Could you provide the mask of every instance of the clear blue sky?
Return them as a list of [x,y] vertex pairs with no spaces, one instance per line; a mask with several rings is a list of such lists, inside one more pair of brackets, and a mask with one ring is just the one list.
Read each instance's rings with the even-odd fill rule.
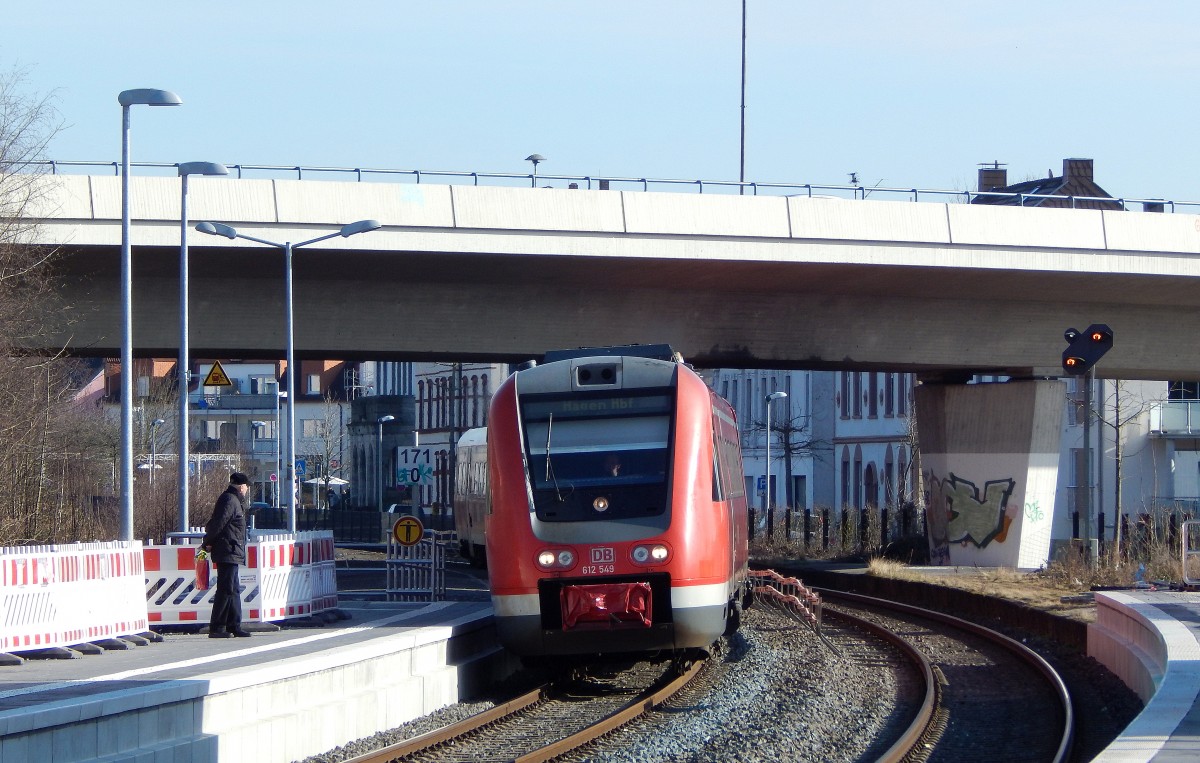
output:
[[[420,2],[275,0],[179,2],[57,0],[14,4],[4,12],[0,69],[24,68],[30,92],[54,92],[66,128],[51,145],[51,158],[112,161],[120,158],[120,90],[138,87],[170,88],[185,100],[183,108],[134,110],[133,159],[528,173],[531,152],[547,156],[540,173],[729,180],[738,177],[741,0],[467,1]],[[1200,1],[1166,0],[1150,3],[1101,0],[1009,0],[1002,2],[748,0],[746,179],[767,182],[845,183],[853,170],[866,185],[973,189],[978,162],[1005,161],[1011,182],[1060,173],[1064,157],[1094,158],[1097,182],[1114,196],[1200,200],[1199,99]]]

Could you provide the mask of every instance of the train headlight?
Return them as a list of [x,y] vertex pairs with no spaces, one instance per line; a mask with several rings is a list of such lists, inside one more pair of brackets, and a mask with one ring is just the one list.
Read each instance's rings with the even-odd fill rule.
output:
[[593,502],[593,509],[598,512],[605,512],[609,507],[609,502],[607,498],[602,496],[597,496]]
[[547,549],[540,552],[537,557],[537,563],[538,567],[546,571],[567,570],[575,566],[576,558],[575,553],[569,549]]
[[641,545],[635,546],[632,550],[631,555],[634,562],[641,564],[660,564],[666,562],[670,555],[669,550],[664,544],[654,544],[652,545]]

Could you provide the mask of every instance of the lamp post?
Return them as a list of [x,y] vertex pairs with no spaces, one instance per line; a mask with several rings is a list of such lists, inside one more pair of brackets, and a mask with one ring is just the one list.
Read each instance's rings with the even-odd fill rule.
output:
[[294,317],[292,271],[292,255],[294,250],[338,236],[345,238],[356,234],[376,230],[382,226],[377,220],[367,219],[342,226],[338,231],[294,244],[290,242],[280,243],[239,233],[234,227],[218,223],[200,222],[195,226],[197,231],[230,239],[242,239],[281,249],[285,252],[286,359],[287,415],[288,445],[286,458],[287,480],[289,485],[288,514],[288,531],[296,532],[295,438],[295,377],[293,321]]
[[149,474],[149,481],[152,489],[154,482],[155,470],[157,469],[156,456],[157,456],[156,447],[156,440],[157,428],[165,423],[164,419],[158,418],[151,423],[150,433],[151,447],[151,456]]
[[787,392],[775,391],[766,396],[766,434],[765,457],[766,462],[765,469],[766,475],[764,497],[764,508],[767,518],[767,536],[769,540],[773,537],[773,499],[770,480],[771,473],[770,454],[771,424],[771,404],[774,400],[787,398]]
[[121,235],[121,281],[122,317],[121,358],[121,514],[120,539],[127,542],[133,540],[133,404],[132,293],[131,219],[129,193],[130,139],[130,107],[136,105],[160,106],[179,105],[182,99],[170,91],[154,89],[134,89],[120,92],[118,101],[122,108],[122,170],[121,195],[122,212]]
[[385,415],[377,419],[378,436],[377,437],[377,469],[378,481],[377,485],[378,493],[378,502],[379,512],[383,511],[384,484],[383,465],[383,425],[388,422],[393,421],[395,417],[392,415]]
[[532,162],[533,170],[531,177],[531,187],[536,187],[536,172],[538,163],[545,161],[545,157],[536,153],[526,157],[526,161]]
[[189,359],[189,303],[188,218],[188,183],[190,175],[222,176],[228,174],[227,168],[222,164],[207,162],[186,162],[178,165],[178,173],[181,179],[181,207],[180,294],[180,336],[178,366],[179,404],[179,458],[178,462],[179,532],[187,532],[189,528],[189,496],[190,482],[189,459],[189,442],[190,438],[189,417],[190,368]]

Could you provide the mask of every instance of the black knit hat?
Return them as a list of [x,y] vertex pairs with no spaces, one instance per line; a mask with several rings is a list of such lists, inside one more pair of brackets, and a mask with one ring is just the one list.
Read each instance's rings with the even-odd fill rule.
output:
[[230,480],[229,479],[231,485],[249,485],[249,478],[244,473],[238,472],[231,473]]

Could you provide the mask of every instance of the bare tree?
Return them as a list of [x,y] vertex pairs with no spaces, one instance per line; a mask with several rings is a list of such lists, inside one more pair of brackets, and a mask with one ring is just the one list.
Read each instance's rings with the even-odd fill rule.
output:
[[[1116,558],[1120,560],[1121,548],[1126,541],[1122,536],[1121,522],[1123,497],[1122,482],[1122,468],[1127,454],[1123,450],[1123,435],[1126,427],[1142,418],[1154,407],[1165,401],[1166,394],[1149,397],[1133,392],[1127,383],[1121,380],[1113,380],[1112,390],[1103,401],[1104,411],[1096,409],[1100,406],[1094,405],[1092,413],[1094,420],[1106,427],[1114,433],[1114,505],[1115,509],[1114,526],[1114,537],[1117,551]],[[1082,396],[1078,399],[1072,399],[1072,403],[1078,406],[1082,406]],[[1111,411],[1111,417],[1106,411]]]
[[[811,416],[799,415],[785,419],[773,415],[769,431],[777,435],[777,442],[771,446],[773,457],[776,451],[785,462],[785,492],[786,502],[789,508],[796,505],[791,478],[794,460],[809,457],[822,460],[822,453],[830,451],[832,444],[827,441],[813,438],[811,430]],[[767,431],[767,422],[762,419],[755,419],[750,422],[749,431],[755,433],[763,433]]]
[[45,209],[47,185],[42,181],[36,164],[60,126],[51,96],[27,95],[21,70],[0,74],[0,471],[7,481],[0,502],[0,544],[43,542],[94,529],[71,520],[67,511],[78,498],[79,481],[73,478],[85,459],[76,445],[69,406],[65,405],[78,385],[80,366],[57,355],[40,355],[28,351],[62,314],[51,279],[55,250],[33,244],[37,215]]
[[347,464],[343,463],[344,452],[348,433],[344,418],[344,404],[326,392],[324,399],[318,434],[320,447],[323,452],[319,456],[321,465],[320,472],[317,476],[321,480],[319,496],[314,501],[314,505],[319,507],[323,498],[327,501],[332,478],[340,478],[340,474],[347,468]]

